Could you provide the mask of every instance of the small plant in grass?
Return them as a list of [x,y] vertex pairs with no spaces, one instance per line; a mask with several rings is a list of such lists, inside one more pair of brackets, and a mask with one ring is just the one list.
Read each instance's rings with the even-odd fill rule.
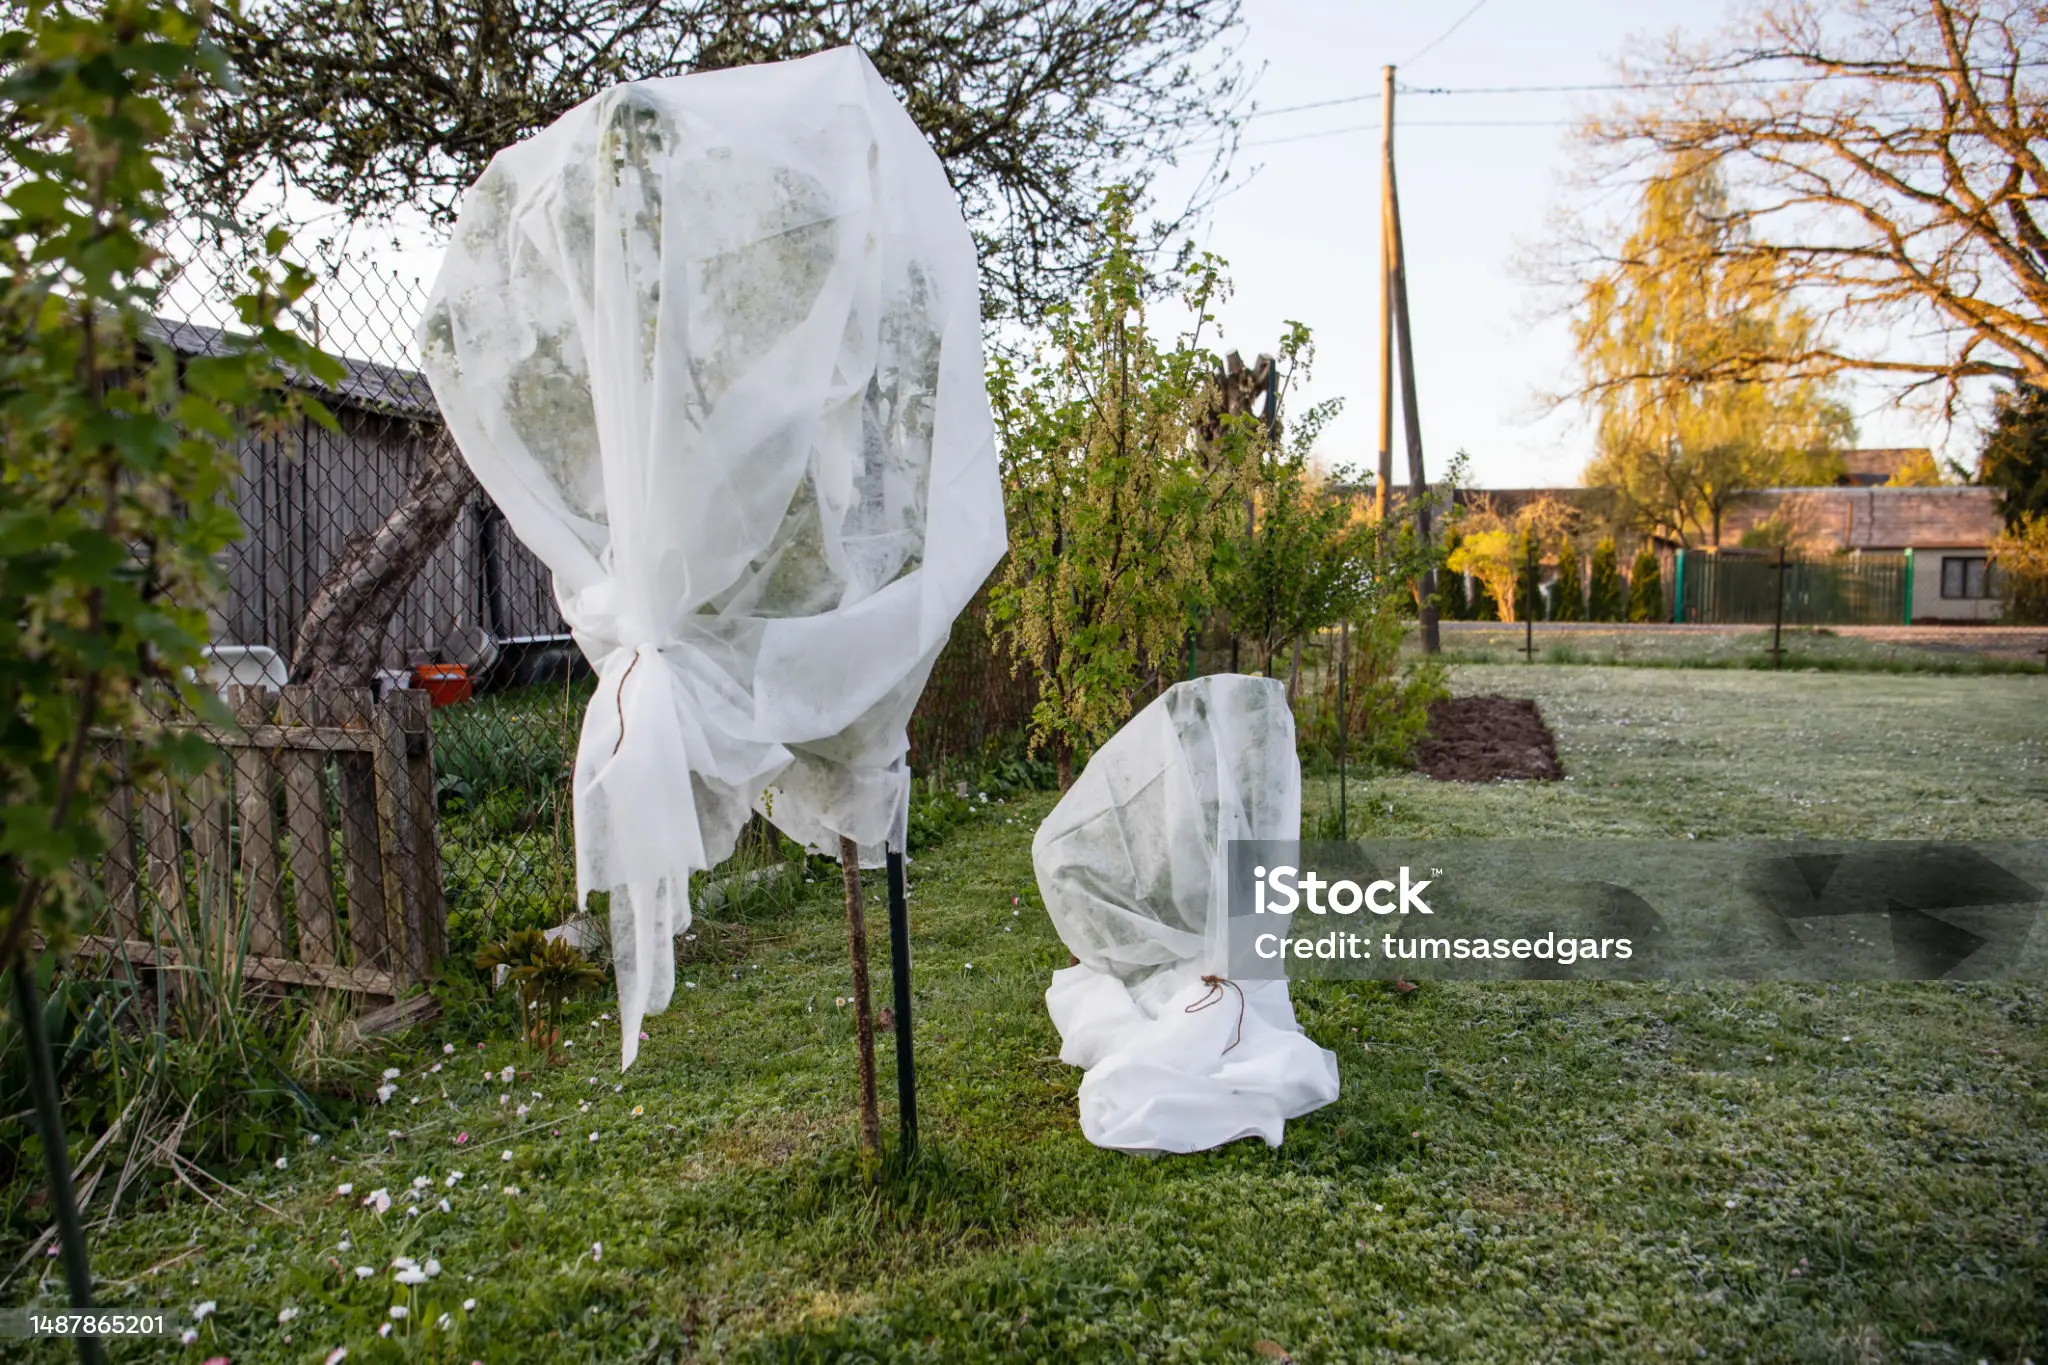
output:
[[561,1008],[571,996],[603,983],[603,972],[566,941],[549,939],[538,929],[518,930],[478,953],[475,964],[482,970],[493,972],[501,966],[507,968],[507,980],[514,986],[526,1027],[526,1038],[536,1051],[550,1058],[561,1038]]

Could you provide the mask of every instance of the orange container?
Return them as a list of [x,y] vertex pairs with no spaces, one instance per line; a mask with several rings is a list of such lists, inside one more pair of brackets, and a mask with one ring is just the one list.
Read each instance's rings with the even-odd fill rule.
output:
[[472,698],[472,683],[465,667],[458,665],[432,664],[415,667],[412,685],[427,692],[434,706],[439,707],[467,701]]

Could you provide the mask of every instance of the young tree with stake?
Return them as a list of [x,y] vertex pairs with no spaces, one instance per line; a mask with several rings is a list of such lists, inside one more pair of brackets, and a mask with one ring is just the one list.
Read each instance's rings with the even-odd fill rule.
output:
[[[1105,739],[1129,717],[1149,664],[1177,654],[1192,616],[1207,605],[1214,564],[1244,512],[1246,459],[1239,453],[1211,461],[1196,436],[1210,396],[1212,359],[1196,342],[1223,285],[1215,259],[1198,257],[1175,272],[1197,331],[1169,347],[1161,345],[1148,326],[1147,307],[1159,284],[1147,271],[1134,230],[1132,196],[1119,188],[1105,197],[1099,234],[1102,260],[1078,303],[1054,309],[1041,357],[1024,368],[999,357],[989,378],[1010,519],[1010,553],[990,601],[1018,666],[1035,670],[1041,697],[1031,720],[1034,742],[1054,749],[1063,788],[1072,778],[1074,754]],[[1257,437],[1236,427],[1225,439],[1247,449]]]

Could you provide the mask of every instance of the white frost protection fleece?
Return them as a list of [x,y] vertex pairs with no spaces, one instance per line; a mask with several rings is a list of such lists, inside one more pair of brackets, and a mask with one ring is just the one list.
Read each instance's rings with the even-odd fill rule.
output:
[[552,571],[557,601],[599,680],[582,728],[573,781],[579,897],[608,892],[625,1064],[632,1064],[643,1014],[664,1010],[674,989],[672,938],[689,924],[688,876],[727,857],[752,806],[816,852],[854,838],[871,864],[901,827],[908,794],[906,723],[952,622],[1006,546],[993,430],[984,387],[976,257],[939,160],[863,55],[850,47],[796,61],[615,86],[497,156],[465,197],[419,336],[425,371],[465,458],[517,534]]
[[1138,1151],[1194,1152],[1253,1135],[1279,1146],[1286,1121],[1332,1102],[1339,1092],[1335,1055],[1301,1034],[1284,981],[1238,982],[1223,979],[1225,917],[1223,859],[1232,839],[1298,839],[1300,832],[1300,774],[1291,712],[1281,682],[1239,675],[1220,675],[1174,685],[1101,747],[1035,835],[1032,855],[1039,888],[1058,933],[1080,964],[1054,973],[1046,1004],[1063,1041],[1061,1060],[1087,1069],[1078,1094],[1082,1132],[1097,1146]]

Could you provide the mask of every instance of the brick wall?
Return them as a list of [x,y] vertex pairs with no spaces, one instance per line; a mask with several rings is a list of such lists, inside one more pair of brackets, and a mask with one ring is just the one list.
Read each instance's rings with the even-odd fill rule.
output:
[[1744,532],[1776,517],[1792,524],[1797,544],[1809,550],[1983,547],[1991,543],[2001,529],[1994,490],[1983,486],[1943,487],[1784,489],[1759,490],[1726,517],[1722,543],[1736,545]]

